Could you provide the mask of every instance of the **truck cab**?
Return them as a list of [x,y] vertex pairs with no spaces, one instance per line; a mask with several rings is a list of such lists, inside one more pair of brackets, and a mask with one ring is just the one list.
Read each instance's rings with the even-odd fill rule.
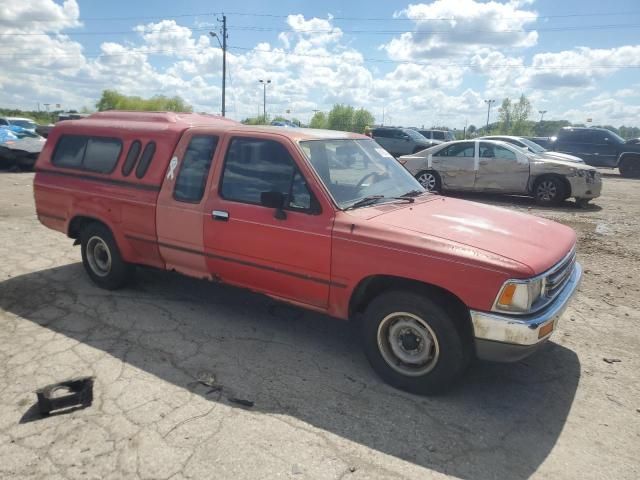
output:
[[[56,124],[35,167],[34,191],[37,215],[43,225],[62,232],[80,244],[83,263],[89,277],[99,287],[113,289],[124,287],[139,266],[152,266],[211,281],[227,283],[344,320],[358,319],[366,357],[379,375],[393,386],[417,393],[433,393],[452,386],[473,358],[502,361],[515,361],[538,350],[550,336],[579,283],[582,272],[575,255],[575,232],[559,224],[515,212],[430,194],[390,155],[367,136],[337,131],[246,126],[224,118],[206,115],[165,113],[102,112],[84,119]],[[552,236],[553,246],[543,239]]]

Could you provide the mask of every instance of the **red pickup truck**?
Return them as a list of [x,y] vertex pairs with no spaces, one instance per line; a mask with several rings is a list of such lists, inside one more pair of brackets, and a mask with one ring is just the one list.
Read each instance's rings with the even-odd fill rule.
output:
[[575,253],[576,235],[571,229],[551,221],[495,207],[429,194],[397,161],[369,137],[337,131],[246,126],[221,117],[194,114],[102,112],[80,120],[56,124],[37,162],[34,189],[38,219],[46,226],[64,233],[81,245],[82,261],[89,276],[100,288],[119,289],[133,276],[135,266],[150,266],[251,289],[277,299],[343,319],[359,321],[365,353],[378,374],[393,386],[417,393],[432,393],[446,388],[459,377],[473,358],[515,362],[538,349],[551,335],[568,302],[578,287],[582,272]]

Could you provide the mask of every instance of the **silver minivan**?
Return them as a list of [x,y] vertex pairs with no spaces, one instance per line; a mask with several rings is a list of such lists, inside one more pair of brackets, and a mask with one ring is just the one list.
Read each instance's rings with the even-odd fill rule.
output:
[[372,138],[381,146],[391,154],[396,157],[404,155],[413,154],[441,143],[440,141],[427,139],[416,131],[411,129],[398,127],[379,127],[372,130]]

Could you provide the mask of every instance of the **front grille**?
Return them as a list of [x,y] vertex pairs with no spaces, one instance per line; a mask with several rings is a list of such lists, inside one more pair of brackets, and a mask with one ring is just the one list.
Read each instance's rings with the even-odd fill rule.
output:
[[555,297],[563,288],[570,279],[576,259],[576,254],[575,249],[560,262],[549,271],[545,277],[544,286],[544,297],[551,299]]

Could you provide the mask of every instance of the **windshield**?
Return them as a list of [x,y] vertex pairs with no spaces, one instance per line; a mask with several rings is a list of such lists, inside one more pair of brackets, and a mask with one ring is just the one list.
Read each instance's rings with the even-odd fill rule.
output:
[[609,134],[615,139],[617,143],[625,143],[626,141],[621,137],[615,133],[611,131],[608,131]]
[[367,197],[382,196],[378,201],[384,201],[385,198],[398,197],[414,192],[426,192],[423,188],[404,167],[399,164],[389,153],[372,140],[333,139],[331,140],[321,140],[301,141],[300,145],[305,155],[329,191],[339,208],[344,209]]
[[524,144],[529,148],[529,150],[535,153],[542,153],[548,150],[539,145],[525,138],[519,138],[518,140]]
[[424,141],[426,139],[423,135],[418,132],[414,130],[408,129],[402,131],[406,133],[413,139],[416,140]]
[[33,121],[27,120],[14,119],[10,120],[10,125],[18,126],[24,128],[33,129],[37,126]]

